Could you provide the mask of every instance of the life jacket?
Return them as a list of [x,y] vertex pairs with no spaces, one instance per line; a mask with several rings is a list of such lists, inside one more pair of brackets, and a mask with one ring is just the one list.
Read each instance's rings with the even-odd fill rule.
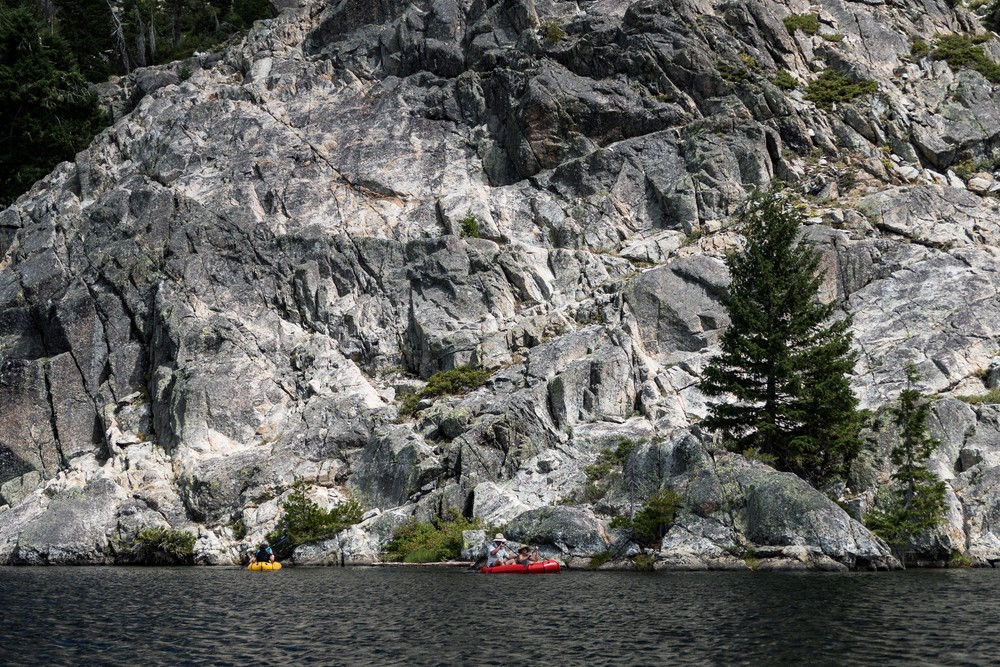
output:
[[270,547],[264,548],[259,548],[255,554],[255,558],[257,562],[270,562],[272,551]]

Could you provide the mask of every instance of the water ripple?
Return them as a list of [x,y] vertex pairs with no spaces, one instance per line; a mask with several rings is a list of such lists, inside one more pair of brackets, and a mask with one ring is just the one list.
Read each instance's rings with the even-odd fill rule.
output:
[[997,645],[989,626],[1000,610],[1000,573],[991,571],[943,571],[840,575],[749,573],[640,574],[567,572],[542,576],[489,576],[455,570],[419,569],[286,569],[274,574],[215,568],[1,568],[0,573],[0,663],[59,665],[245,665],[249,662],[318,665],[507,665],[511,664],[600,665],[802,665],[868,665],[878,663],[918,665],[985,665],[994,662]]

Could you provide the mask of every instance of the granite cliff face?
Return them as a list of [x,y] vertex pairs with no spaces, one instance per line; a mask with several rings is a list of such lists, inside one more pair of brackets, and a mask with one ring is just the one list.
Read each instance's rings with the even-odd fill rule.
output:
[[[731,216],[750,190],[781,180],[802,193],[828,274],[823,295],[852,315],[859,360],[852,383],[868,409],[883,410],[904,385],[906,364],[916,363],[927,391],[937,395],[935,470],[949,482],[949,523],[920,547],[930,561],[963,551],[982,564],[1000,560],[1000,426],[996,406],[973,407],[954,399],[1000,384],[1000,221],[993,174],[968,169],[1000,158],[1000,96],[980,73],[911,53],[912,40],[983,30],[973,16],[942,1],[600,0],[343,0],[291,6],[225,52],[135,74],[102,88],[118,120],[71,163],[64,163],[0,216],[0,563],[113,563],[116,543],[142,526],[170,526],[196,532],[199,562],[226,563],[275,524],[280,500],[297,479],[325,506],[352,495],[370,509],[364,522],[328,542],[298,549],[302,563],[371,563],[398,523],[455,509],[478,516],[574,564],[622,543],[608,524],[609,512],[630,502],[629,488],[617,488],[598,505],[580,501],[585,466],[624,437],[643,443],[627,461],[646,491],[669,484],[685,498],[685,511],[665,540],[656,567],[744,567],[749,552],[765,567],[840,569],[897,567],[887,548],[838,505],[792,476],[722,451],[696,426],[706,409],[696,381],[728,320],[718,300],[728,285],[723,253],[739,244]],[[483,389],[426,402],[414,418],[399,415],[400,397],[436,372],[470,364],[494,371]],[[893,431],[886,425],[840,500],[862,511],[885,478]],[[878,93],[821,108],[802,93],[825,67],[877,84]],[[789,32],[782,20],[795,13],[818,16],[818,33]],[[772,83],[781,69],[798,85],[790,91]],[[238,519],[250,530],[241,542],[232,530]],[[474,216],[478,238],[460,233]],[[1000,55],[997,40],[980,47]]]

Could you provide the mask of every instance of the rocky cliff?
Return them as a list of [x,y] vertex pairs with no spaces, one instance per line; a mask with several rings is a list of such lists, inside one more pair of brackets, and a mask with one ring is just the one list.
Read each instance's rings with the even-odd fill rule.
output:
[[[575,564],[622,543],[607,518],[633,500],[635,487],[678,489],[685,507],[658,555],[657,568],[745,567],[748,553],[760,567],[895,568],[889,549],[834,502],[794,477],[721,450],[697,425],[706,410],[696,382],[728,321],[718,299],[728,286],[723,254],[740,243],[731,218],[749,191],[781,180],[801,196],[827,271],[824,295],[852,316],[859,358],[852,386],[876,415],[901,391],[907,363],[915,363],[936,403],[934,470],[948,482],[949,522],[921,548],[932,561],[958,550],[983,565],[1000,559],[1000,418],[997,407],[954,400],[1000,384],[1000,218],[992,170],[1000,159],[1000,96],[981,71],[953,67],[934,50],[943,36],[985,34],[975,16],[942,0],[577,0],[303,0],[220,53],[138,73],[102,87],[117,120],[71,163],[64,163],[0,217],[0,563],[97,563],[114,561],[115,545],[142,526],[169,526],[196,532],[199,562],[226,563],[275,524],[280,500],[298,479],[324,507],[354,496],[368,509],[365,521],[328,542],[298,549],[298,563],[372,562],[398,523],[458,509]],[[885,479],[893,429],[875,419],[868,454],[838,498],[858,515]],[[424,399],[413,417],[400,413],[401,399],[437,372],[468,365],[490,370],[486,385],[467,394]],[[586,498],[584,466],[625,438],[641,443],[629,457],[630,480],[596,503]],[[998,40],[966,40],[988,61],[1000,54]],[[824,71],[841,73],[830,97],[819,93]]]

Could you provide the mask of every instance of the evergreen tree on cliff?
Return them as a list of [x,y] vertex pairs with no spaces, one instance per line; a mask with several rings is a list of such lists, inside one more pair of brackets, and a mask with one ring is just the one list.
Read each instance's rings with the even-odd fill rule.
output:
[[67,43],[51,30],[35,7],[30,5],[16,6],[0,2],[0,207],[8,205],[61,161],[70,159],[90,143],[96,133],[107,125],[107,117],[98,106],[94,95],[90,93]]
[[107,0],[49,0],[50,4],[54,4],[56,15],[55,29],[61,37],[65,39],[77,62],[81,74],[89,81],[98,82],[105,80],[111,75],[119,72],[118,64],[114,56],[116,45],[111,11]]
[[907,388],[900,393],[899,405],[892,410],[895,425],[899,428],[900,443],[891,450],[890,458],[896,469],[891,478],[892,484],[877,510],[866,517],[866,523],[870,529],[896,548],[907,543],[916,535],[941,523],[945,510],[945,484],[924,465],[940,442],[929,435],[926,424],[930,413],[930,404],[914,386],[919,377],[913,365],[907,370]]
[[712,359],[702,375],[701,390],[713,399],[704,427],[721,431],[729,449],[754,455],[782,470],[793,472],[817,487],[840,476],[862,446],[858,434],[864,417],[846,379],[855,364],[849,318],[835,318],[835,303],[820,303],[818,294],[822,279],[819,253],[801,237],[801,216],[780,192],[754,194],[744,207],[739,221],[746,240],[744,249],[726,258],[732,281],[728,295],[722,300],[732,322],[721,338],[721,353]]

